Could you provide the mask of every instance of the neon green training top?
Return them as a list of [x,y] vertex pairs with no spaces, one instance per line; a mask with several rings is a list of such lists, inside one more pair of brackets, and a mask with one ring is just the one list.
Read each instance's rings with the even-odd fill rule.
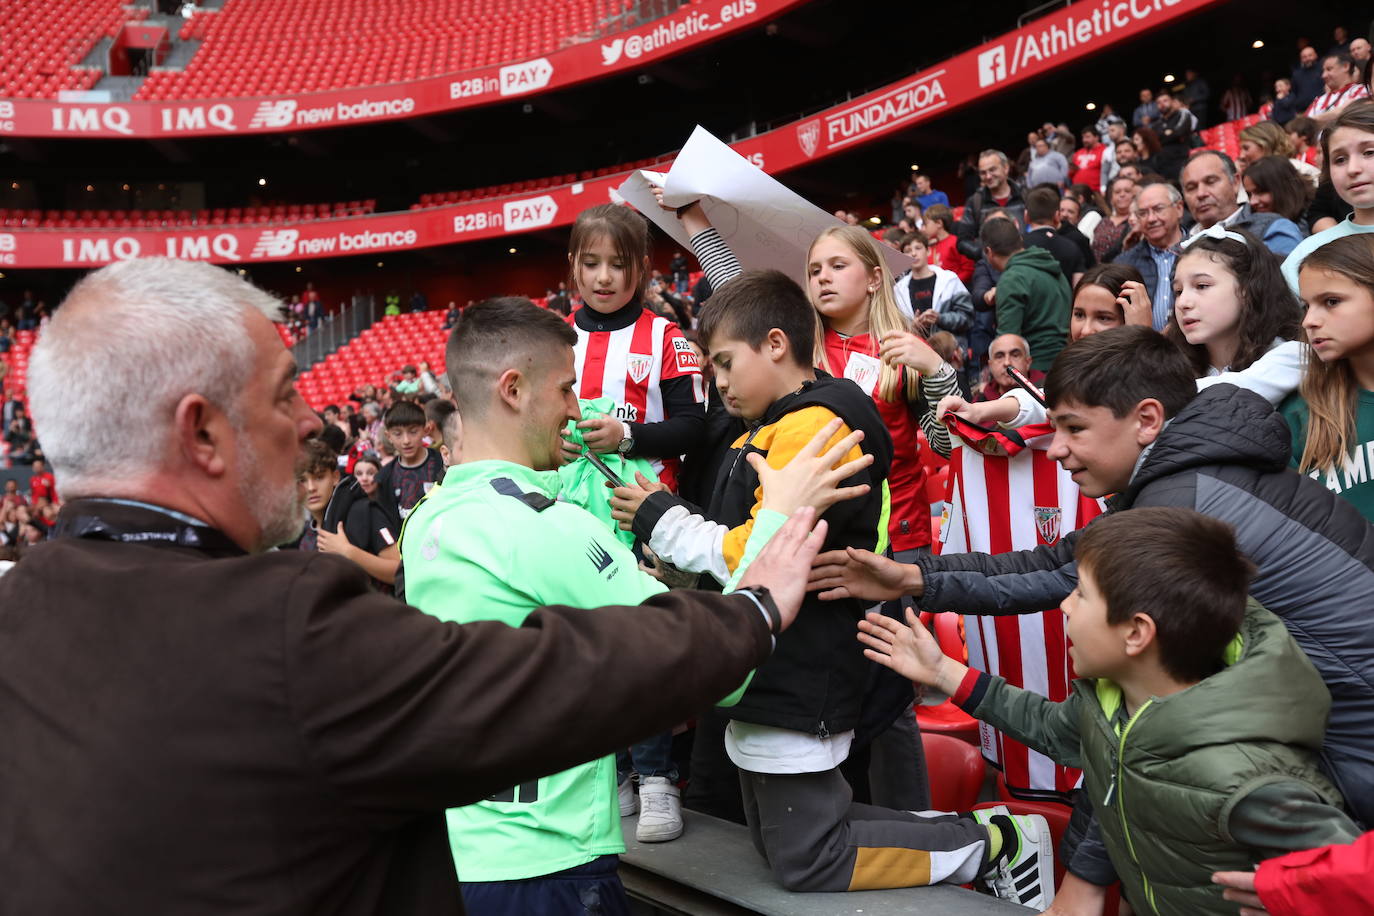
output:
[[[573,504],[553,501],[558,492],[557,472],[539,472],[517,464],[492,460],[452,466],[439,486],[410,515],[402,547],[408,601],[435,617],[462,623],[485,618],[518,627],[536,607],[559,604],[585,608],[639,604],[666,587],[640,570],[631,552],[598,519]],[[447,811],[451,848],[463,881],[497,881],[539,877],[624,851],[617,800],[614,756],[609,756],[500,792],[486,801]]]

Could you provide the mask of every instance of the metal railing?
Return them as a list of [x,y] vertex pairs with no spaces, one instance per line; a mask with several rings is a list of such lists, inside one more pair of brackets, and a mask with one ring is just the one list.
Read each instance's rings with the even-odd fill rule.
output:
[[316,327],[291,347],[291,351],[301,372],[321,362],[331,354],[355,338],[377,320],[379,313],[376,297],[370,293],[355,295],[351,302],[344,304],[338,311],[325,315]]

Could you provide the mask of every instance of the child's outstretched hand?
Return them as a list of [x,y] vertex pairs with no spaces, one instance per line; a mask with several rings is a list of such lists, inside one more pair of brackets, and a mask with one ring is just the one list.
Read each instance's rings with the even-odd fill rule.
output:
[[942,692],[952,695],[956,692],[968,669],[964,665],[945,655],[912,609],[906,609],[907,626],[880,613],[871,612],[859,624],[858,638],[867,648],[863,651],[866,657],[919,684],[935,687]]

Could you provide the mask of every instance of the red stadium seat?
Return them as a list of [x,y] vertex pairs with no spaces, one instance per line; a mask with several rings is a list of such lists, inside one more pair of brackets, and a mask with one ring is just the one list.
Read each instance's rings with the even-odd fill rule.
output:
[[922,741],[930,788],[932,809],[942,811],[968,811],[975,807],[986,776],[986,765],[979,748],[951,736],[939,734],[922,734]]

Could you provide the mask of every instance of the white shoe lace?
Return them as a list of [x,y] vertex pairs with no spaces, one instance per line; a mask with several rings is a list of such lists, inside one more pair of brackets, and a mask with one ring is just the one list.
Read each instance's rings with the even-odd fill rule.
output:
[[672,815],[672,801],[669,793],[652,792],[648,793],[641,793],[640,799],[641,807],[641,817],[646,813],[668,817]]

